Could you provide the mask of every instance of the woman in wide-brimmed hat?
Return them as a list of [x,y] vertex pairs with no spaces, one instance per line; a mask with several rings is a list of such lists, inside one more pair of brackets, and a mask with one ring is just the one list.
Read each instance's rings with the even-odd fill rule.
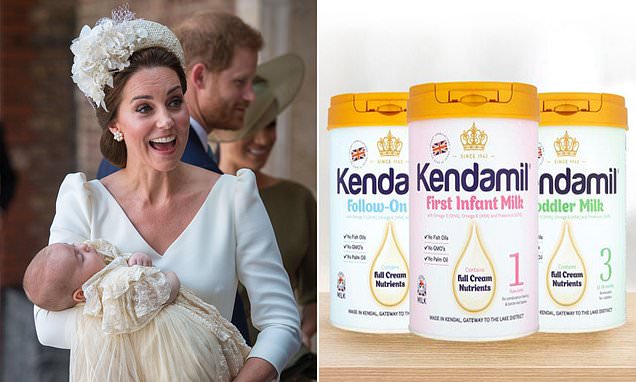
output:
[[[292,101],[300,88],[303,77],[303,61],[297,56],[288,53],[258,66],[254,87],[256,98],[247,110],[245,127],[238,132],[212,132],[211,141],[231,141],[220,143],[220,169],[226,173],[234,173],[241,168],[249,168],[255,173],[258,187],[273,226],[285,268],[289,275],[297,298],[297,303],[302,306],[301,321],[301,329],[305,346],[310,347],[310,340],[316,331],[316,202],[310,190],[297,183],[265,174],[262,170],[266,163],[276,141],[276,118]],[[252,340],[256,338],[257,330],[250,324],[250,335]],[[247,294],[244,288],[240,288],[243,299],[247,302]],[[303,349],[297,358],[307,353],[307,349]],[[249,314],[249,304],[245,309]]]

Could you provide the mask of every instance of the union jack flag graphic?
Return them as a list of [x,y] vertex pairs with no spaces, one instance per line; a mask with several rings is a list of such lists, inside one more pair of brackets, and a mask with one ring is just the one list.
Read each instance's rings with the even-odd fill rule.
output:
[[351,152],[351,157],[352,161],[356,161],[364,159],[366,156],[366,148],[364,147],[360,147],[356,149],[353,149]]
[[426,291],[426,281],[424,277],[425,276],[420,275],[419,278],[417,288],[417,293],[419,296],[426,297],[427,292]]
[[432,144],[432,152],[434,156],[436,156],[447,152],[448,150],[448,145],[446,140],[443,140]]

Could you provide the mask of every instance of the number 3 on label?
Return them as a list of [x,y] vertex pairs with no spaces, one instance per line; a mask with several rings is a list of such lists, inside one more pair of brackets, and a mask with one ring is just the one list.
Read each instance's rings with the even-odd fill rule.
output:
[[604,258],[606,254],[607,256],[607,260],[602,264],[606,266],[607,266],[607,275],[605,278],[603,273],[601,273],[600,278],[602,281],[606,282],[610,280],[612,274],[612,270],[610,262],[611,258],[611,250],[608,248],[603,248],[600,253],[601,257]]

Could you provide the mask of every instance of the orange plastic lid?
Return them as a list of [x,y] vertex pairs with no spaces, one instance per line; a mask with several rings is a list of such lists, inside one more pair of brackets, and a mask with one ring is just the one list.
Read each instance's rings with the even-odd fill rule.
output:
[[395,126],[406,125],[406,108],[408,93],[404,92],[384,92],[382,93],[371,93],[343,94],[332,97],[328,117],[328,129],[349,127],[370,126],[385,126],[390,125]]
[[469,117],[513,118],[539,121],[539,115],[537,90],[534,86],[521,83],[499,82],[449,82],[447,83],[431,83],[414,86],[410,88],[407,117],[408,122],[426,119]]
[[612,94],[602,93],[571,93],[543,93],[539,94],[540,104],[540,126],[570,125],[589,126],[601,126],[622,128],[627,130],[627,111],[624,97]]

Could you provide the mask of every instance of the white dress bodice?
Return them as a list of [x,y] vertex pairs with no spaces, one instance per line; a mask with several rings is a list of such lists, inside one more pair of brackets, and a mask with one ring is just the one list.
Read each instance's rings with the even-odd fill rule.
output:
[[[272,227],[258,193],[254,174],[249,170],[239,170],[236,176],[224,175],[219,178],[190,224],[161,256],[140,235],[115,199],[98,179],[87,182],[83,173],[68,174],[60,187],[56,205],[56,214],[51,227],[50,243],[77,243],[85,240],[104,239],[119,247],[122,252],[144,252],[151,256],[154,265],[162,270],[175,272],[184,285],[209,304],[216,306],[223,317],[231,319],[238,280],[245,286],[252,305],[252,321],[261,332],[249,356],[262,358],[273,364],[279,373],[300,345],[300,323],[288,277],[283,267]],[[74,333],[74,318],[77,313],[78,307],[61,312],[49,312],[35,307],[36,330],[41,344],[69,349]],[[177,207],[173,213],[180,213]]]

